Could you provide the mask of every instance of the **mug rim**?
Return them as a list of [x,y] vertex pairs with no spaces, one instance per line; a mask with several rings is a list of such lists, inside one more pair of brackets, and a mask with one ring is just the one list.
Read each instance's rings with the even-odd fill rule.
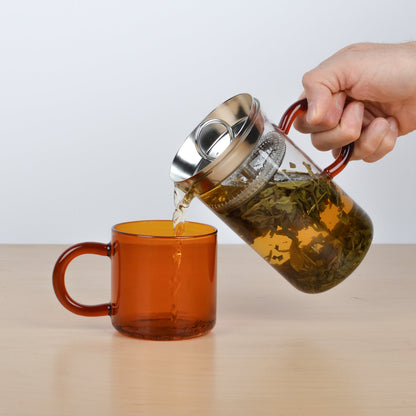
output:
[[171,223],[173,228],[173,220],[134,220],[132,221],[127,221],[118,223],[112,226],[112,232],[130,236],[134,237],[149,238],[174,239],[192,239],[206,237],[217,234],[218,230],[214,226],[207,224],[198,222],[190,221],[185,221],[185,224],[193,224],[203,226],[208,228],[211,230],[208,232],[204,232],[200,234],[186,235],[157,235],[149,233],[139,233],[124,231],[116,228],[123,225],[145,223]]

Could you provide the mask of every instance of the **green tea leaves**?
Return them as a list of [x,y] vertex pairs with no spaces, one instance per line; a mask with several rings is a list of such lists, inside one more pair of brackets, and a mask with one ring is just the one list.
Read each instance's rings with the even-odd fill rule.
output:
[[[318,175],[312,173],[309,165],[304,163],[308,173],[284,171],[284,180],[271,181],[237,208],[229,212],[217,213],[235,231],[298,289],[310,293],[322,292],[331,288],[347,277],[359,264],[370,246],[372,238],[372,224],[366,213],[333,183],[330,177],[324,174]],[[236,194],[238,190],[233,187],[220,185],[212,192],[200,197],[208,206],[213,206],[219,197]]]

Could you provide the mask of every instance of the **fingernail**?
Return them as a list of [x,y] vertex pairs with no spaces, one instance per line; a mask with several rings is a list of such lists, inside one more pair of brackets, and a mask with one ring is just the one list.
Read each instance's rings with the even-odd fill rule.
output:
[[345,96],[343,94],[339,94],[336,99],[335,104],[336,108],[341,111],[344,109],[345,103]]
[[394,118],[390,117],[387,119],[389,126],[390,130],[396,134],[397,136],[398,132],[398,126],[397,122]]
[[312,101],[310,102],[308,102],[308,108],[306,116],[306,121],[310,124],[314,124],[315,121],[317,116],[317,111],[316,104]]
[[356,119],[360,121],[361,124],[363,122],[364,112],[364,106],[362,103],[358,102],[357,103],[354,108],[355,112],[355,115]]

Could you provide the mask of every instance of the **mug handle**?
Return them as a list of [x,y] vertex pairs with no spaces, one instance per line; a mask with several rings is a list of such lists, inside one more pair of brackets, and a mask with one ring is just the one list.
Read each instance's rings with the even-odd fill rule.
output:
[[[295,119],[298,115],[307,111],[308,106],[306,97],[293,104],[287,109],[279,123],[278,128],[288,135],[289,130]],[[328,174],[332,178],[342,171],[350,160],[354,147],[354,143],[351,143],[343,147],[342,146],[340,153],[334,162],[326,168],[324,169],[324,173]]]
[[56,296],[63,306],[73,313],[84,316],[102,316],[111,314],[111,304],[109,303],[94,305],[86,305],[76,302],[68,293],[65,284],[65,274],[67,267],[72,260],[81,255],[86,254],[93,254],[110,257],[111,253],[111,245],[107,244],[91,242],[84,242],[72,246],[61,254],[56,263],[53,272],[53,286]]

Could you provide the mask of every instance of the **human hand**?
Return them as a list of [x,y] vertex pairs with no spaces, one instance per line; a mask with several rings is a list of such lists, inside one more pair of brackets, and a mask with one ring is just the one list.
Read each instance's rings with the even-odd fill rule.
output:
[[312,143],[319,150],[333,150],[334,154],[339,153],[339,148],[354,141],[353,159],[361,159],[367,162],[373,162],[379,160],[394,148],[397,137],[408,133],[416,129],[416,42],[401,44],[353,44],[341,50],[304,75],[303,79],[304,93],[308,101],[308,112],[295,120],[295,128],[304,133],[311,133]]

